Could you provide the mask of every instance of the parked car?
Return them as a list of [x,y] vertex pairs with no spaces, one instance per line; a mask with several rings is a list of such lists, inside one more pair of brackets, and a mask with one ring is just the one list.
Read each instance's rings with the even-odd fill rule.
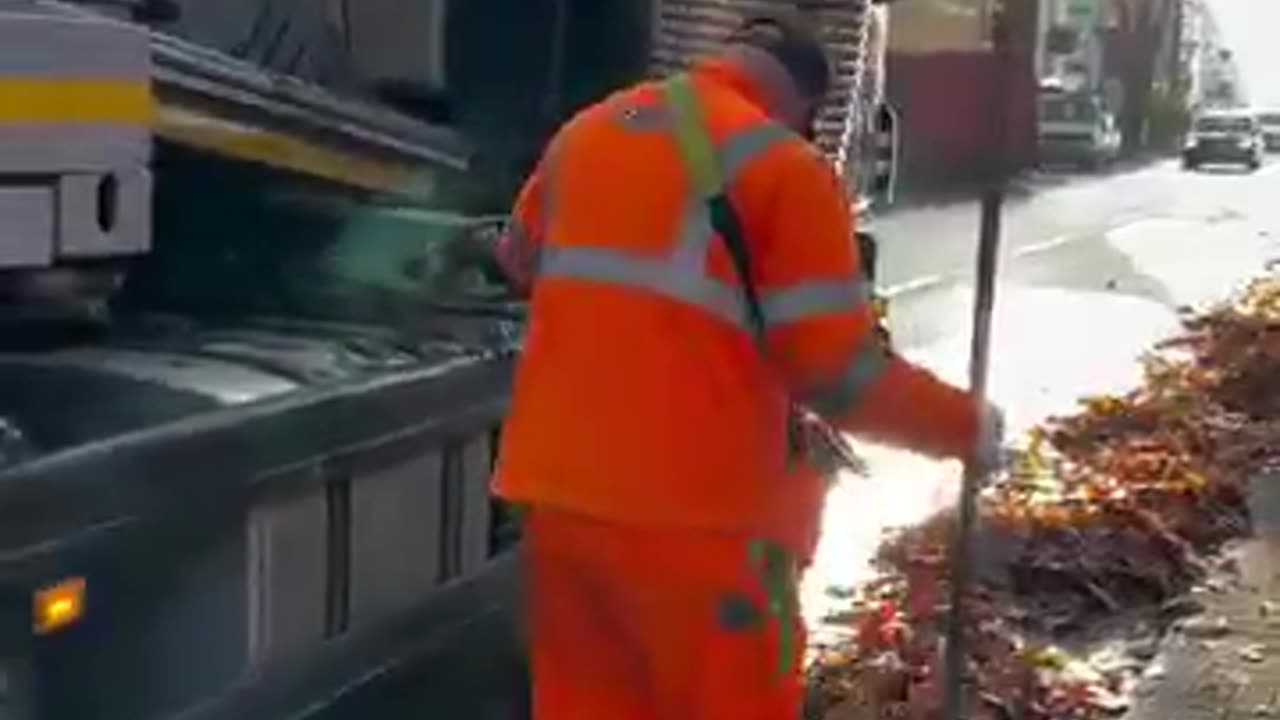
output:
[[1251,171],[1259,169],[1264,161],[1264,144],[1262,126],[1255,114],[1243,111],[1223,111],[1204,114],[1196,120],[1183,151],[1183,169],[1194,170],[1204,165],[1217,164],[1229,164],[1242,165]]
[[1039,155],[1042,164],[1056,165],[1061,164],[1079,166],[1091,169],[1098,169],[1110,164],[1118,157],[1121,145],[1121,135],[1113,114],[1107,111],[1100,98],[1093,94],[1071,93],[1050,89],[1042,92],[1040,97],[1038,133]]
[[1280,110],[1263,112],[1258,116],[1261,123],[1265,146],[1268,152],[1280,152]]

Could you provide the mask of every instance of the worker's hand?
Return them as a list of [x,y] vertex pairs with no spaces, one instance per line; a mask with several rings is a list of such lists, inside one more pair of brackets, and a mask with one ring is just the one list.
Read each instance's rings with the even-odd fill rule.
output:
[[1003,411],[995,405],[986,403],[980,412],[978,440],[971,459],[983,476],[999,471],[1004,465],[1007,455],[1004,444],[1005,424]]

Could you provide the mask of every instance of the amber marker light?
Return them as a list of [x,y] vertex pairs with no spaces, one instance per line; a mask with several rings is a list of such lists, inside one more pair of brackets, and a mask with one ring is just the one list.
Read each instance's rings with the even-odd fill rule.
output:
[[33,629],[38,634],[45,635],[61,630],[82,618],[85,610],[86,582],[83,577],[73,577],[36,591],[33,597]]

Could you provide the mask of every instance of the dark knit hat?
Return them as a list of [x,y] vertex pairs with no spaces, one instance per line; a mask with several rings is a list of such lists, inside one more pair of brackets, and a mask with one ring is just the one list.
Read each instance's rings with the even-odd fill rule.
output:
[[806,96],[815,98],[824,97],[831,81],[831,64],[816,27],[808,18],[796,11],[750,12],[729,38],[729,43],[750,46],[766,51],[779,61]]

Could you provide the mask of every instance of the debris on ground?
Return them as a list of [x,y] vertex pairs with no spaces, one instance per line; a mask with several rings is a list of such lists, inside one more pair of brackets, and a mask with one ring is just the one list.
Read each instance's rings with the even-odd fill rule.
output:
[[1178,626],[1178,629],[1188,637],[1198,639],[1220,639],[1229,634],[1231,630],[1227,617],[1194,617]]
[[[1001,545],[999,568],[984,568],[969,612],[971,715],[975,720],[1008,718],[1092,720],[1122,715],[1141,669],[1141,660],[1102,666],[1046,645],[1045,638],[1067,638],[1104,619],[1138,611],[1160,631],[1175,623],[1186,634],[1208,643],[1231,632],[1220,620],[1196,616],[1205,607],[1187,593],[1208,579],[1215,554],[1226,541],[1248,535],[1247,483],[1280,461],[1280,277],[1256,281],[1235,301],[1184,321],[1185,332],[1144,360],[1145,382],[1127,395],[1089,398],[1076,415],[1052,419],[1036,430],[1007,478],[986,491],[981,503],[980,543]],[[877,558],[883,576],[860,591],[841,620],[851,631],[851,641],[822,651],[814,665],[824,708],[861,707],[856,717],[930,720],[941,715],[941,636],[945,629],[948,570],[946,557],[955,517],[945,514],[887,540]]]
[[1246,662],[1251,663],[1262,663],[1267,659],[1266,646],[1261,644],[1252,644],[1239,649],[1239,657]]

